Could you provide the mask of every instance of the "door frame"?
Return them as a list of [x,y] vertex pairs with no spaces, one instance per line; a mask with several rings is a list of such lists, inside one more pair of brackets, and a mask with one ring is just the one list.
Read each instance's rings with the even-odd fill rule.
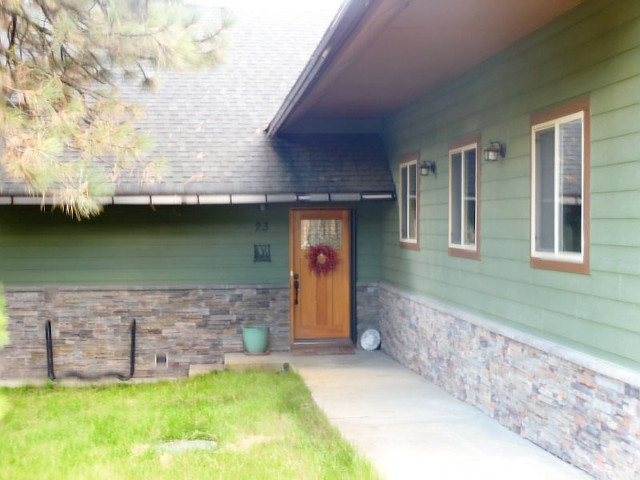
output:
[[357,275],[357,267],[356,256],[357,252],[356,221],[356,209],[354,208],[334,205],[330,206],[324,206],[320,205],[311,207],[289,207],[289,260],[288,271],[289,307],[290,345],[295,344],[294,325],[294,313],[292,291],[293,287],[294,257],[293,249],[295,244],[293,222],[293,211],[313,211],[340,210],[348,212],[350,236],[349,282],[350,294],[349,320],[350,340],[356,344],[357,338],[357,287],[356,283]]

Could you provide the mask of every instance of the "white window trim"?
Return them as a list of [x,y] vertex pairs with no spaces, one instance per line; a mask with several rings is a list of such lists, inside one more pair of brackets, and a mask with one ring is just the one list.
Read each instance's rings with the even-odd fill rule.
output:
[[[559,261],[580,264],[585,262],[585,162],[585,111],[579,112],[556,118],[552,120],[531,126],[531,240],[531,257],[543,260]],[[560,169],[556,168],[559,160],[559,125],[578,119],[581,120],[582,147],[581,152],[581,185],[582,197],[581,220],[581,253],[559,251],[560,217],[558,210],[560,204],[559,197]],[[537,131],[554,127],[554,230],[554,252],[540,252],[536,250],[536,160],[535,140]]]
[[[478,246],[478,210],[479,206],[478,197],[478,187],[479,151],[477,141],[469,144],[449,150],[449,210],[448,233],[448,245],[449,249],[464,250],[471,252],[477,252]],[[461,239],[462,243],[458,244],[451,242],[451,236],[453,219],[452,186],[452,156],[457,153],[462,153],[461,172],[461,182],[465,178],[466,172],[466,164],[464,161],[464,152],[472,149],[476,149],[476,165],[475,188],[476,192],[475,213],[474,243],[470,244],[464,243],[464,236],[462,233],[465,231],[463,223],[466,216],[466,204],[461,197],[461,213],[460,220],[461,224]],[[464,198],[464,188],[461,188],[461,194]]]
[[[418,245],[419,200],[419,177],[418,158],[412,160],[406,161],[399,164],[399,170],[400,178],[399,185],[400,189],[399,204],[399,229],[400,243]],[[403,208],[402,203],[403,193],[402,184],[403,170],[406,169],[407,181],[407,187],[409,187],[410,176],[409,173],[409,169],[411,165],[415,165],[416,173],[416,193],[415,197],[416,201],[415,222],[416,225],[415,238],[403,238],[402,219]],[[407,232],[409,235],[409,225],[411,225],[410,203],[411,195],[407,191],[407,202],[404,206],[407,224]]]

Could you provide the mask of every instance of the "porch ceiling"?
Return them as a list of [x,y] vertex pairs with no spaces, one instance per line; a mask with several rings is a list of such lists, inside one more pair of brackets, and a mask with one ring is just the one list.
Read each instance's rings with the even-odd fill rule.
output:
[[[290,104],[285,103],[272,125],[276,130],[289,125],[302,117],[382,117],[410,103],[447,80],[457,77],[514,42],[539,28],[579,4],[581,0],[350,0],[343,8],[334,24],[326,34],[288,99]],[[301,95],[294,96],[296,88]]]

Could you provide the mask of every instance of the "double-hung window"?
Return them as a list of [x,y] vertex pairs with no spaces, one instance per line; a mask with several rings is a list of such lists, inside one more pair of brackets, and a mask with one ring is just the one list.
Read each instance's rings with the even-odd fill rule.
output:
[[478,142],[469,143],[465,142],[456,146],[454,143],[449,151],[449,254],[471,258],[478,258],[478,150]]
[[399,202],[400,245],[407,248],[418,249],[418,226],[419,194],[418,157],[416,154],[408,157],[400,163],[399,170],[400,197]]
[[531,262],[534,267],[582,273],[588,273],[588,134],[588,102],[582,101],[566,107],[532,117],[532,127],[531,139],[532,143]]

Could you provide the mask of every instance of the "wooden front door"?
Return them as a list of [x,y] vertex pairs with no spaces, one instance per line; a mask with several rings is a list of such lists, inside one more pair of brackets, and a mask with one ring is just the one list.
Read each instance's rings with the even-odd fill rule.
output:
[[[350,314],[351,310],[350,259],[350,211],[340,209],[291,209],[290,214],[290,265],[291,312],[292,318],[291,326],[292,342],[319,339],[346,339],[350,337]],[[311,265],[310,256],[324,250],[318,246],[329,246],[328,255],[317,255],[314,263],[316,270]],[[334,263],[329,257],[335,254],[335,267],[327,268]],[[321,272],[322,268],[330,271]],[[328,262],[328,266],[321,267]]]

